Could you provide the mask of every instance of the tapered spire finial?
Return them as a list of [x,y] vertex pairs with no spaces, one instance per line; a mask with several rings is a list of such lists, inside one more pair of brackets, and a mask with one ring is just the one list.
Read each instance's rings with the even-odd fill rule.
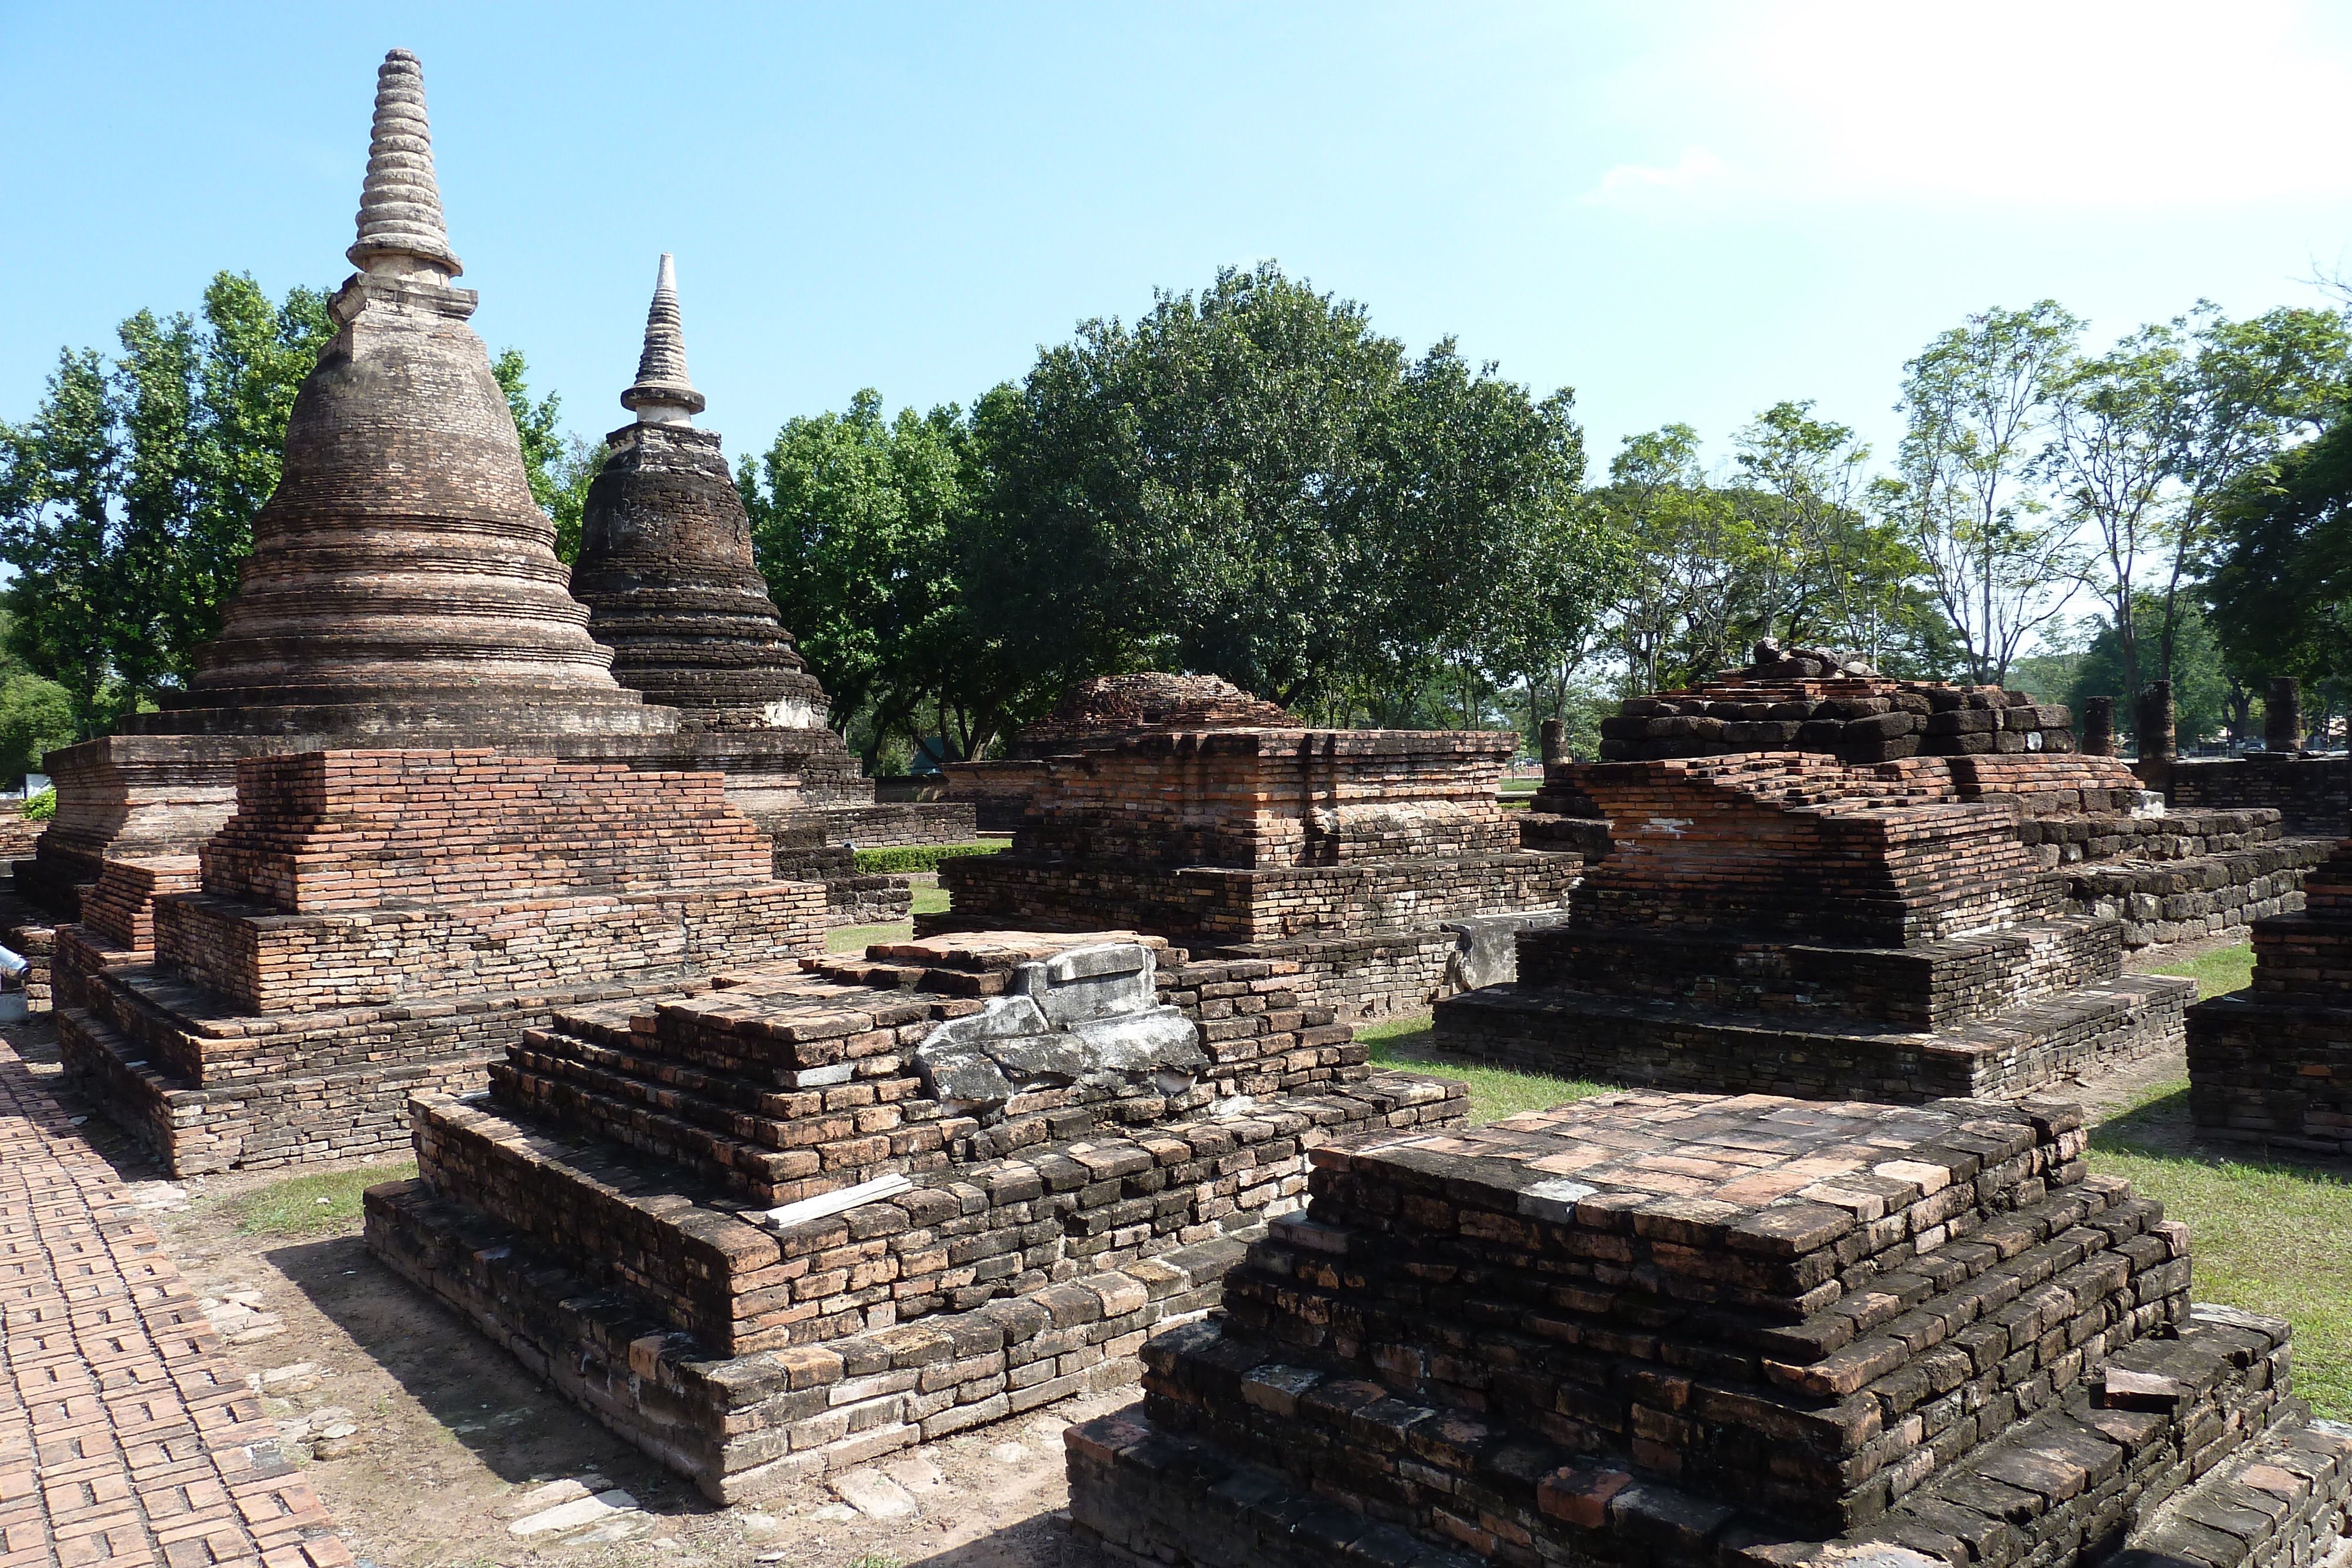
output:
[[346,254],[354,266],[372,270],[385,258],[405,256],[419,258],[457,277],[463,269],[450,248],[436,180],[421,68],[415,56],[405,49],[392,49],[379,69],[368,166],[357,223],[357,240]]
[[648,313],[643,350],[635,382],[620,395],[622,405],[636,413],[640,423],[691,423],[691,415],[705,409],[707,400],[692,386],[686,362],[672,256],[665,252],[660,258],[656,287]]

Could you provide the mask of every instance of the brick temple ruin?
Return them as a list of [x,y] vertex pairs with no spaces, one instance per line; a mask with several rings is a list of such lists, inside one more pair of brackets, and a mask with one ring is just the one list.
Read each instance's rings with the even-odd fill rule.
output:
[[1518,977],[1439,1002],[1435,1035],[1447,1050],[1527,1071],[1668,1087],[1901,1102],[2028,1092],[2075,1072],[2153,1053],[2179,1041],[2192,980],[2123,973],[2121,922],[2069,908],[2064,882],[2019,834],[2019,799],[2031,799],[2044,819],[2115,812],[2137,784],[2112,760],[2047,752],[1910,758],[1865,765],[1785,750],[1600,763],[1578,769],[1584,792],[1609,824],[1614,849],[1575,888],[1569,922],[1518,934]]
[[235,811],[238,763],[257,757],[351,747],[494,748],[660,772],[719,771],[733,802],[770,834],[777,875],[824,881],[835,924],[905,913],[905,883],[855,877],[847,847],[961,841],[973,833],[970,810],[949,804],[880,805],[836,735],[752,564],[747,523],[713,434],[690,426],[702,401],[688,381],[669,270],[657,286],[639,380],[623,397],[638,422],[607,438],[613,453],[593,487],[576,600],[553,553],[553,525],[531,500],[512,419],[469,319],[478,295],[462,287],[438,201],[419,66],[395,50],[380,71],[368,172],[351,260],[359,269],[329,302],[338,331],[296,398],[279,486],[254,523],[255,543],[215,640],[199,651],[189,690],[162,711],[126,716],[118,733],[49,754],[58,808],[0,912],[0,941],[35,960],[29,1000],[46,1000],[58,925],[75,922],[112,861],[152,861],[167,883]]
[[2297,1154],[2352,1155],[2352,839],[2347,839],[2305,883],[2305,908],[2256,922],[2252,932],[2255,964],[2248,988],[2200,1002],[2188,1012],[2187,1045],[2191,1113],[2199,1133]]
[[1297,964],[1300,993],[1351,1019],[1416,1010],[1461,983],[1465,965],[1490,971],[1517,927],[1556,916],[1582,864],[1578,854],[1526,850],[1496,796],[1501,772],[1517,745],[1513,733],[1316,729],[1230,687],[1202,694],[1195,678],[1149,674],[1084,689],[1035,747],[1075,747],[1008,763],[958,768],[957,779],[1010,778],[1025,800],[1009,852],[943,863],[953,910],[918,919],[919,931],[1129,927],[1163,935],[1198,953]]
[[2314,1418],[2292,1393],[2286,1322],[2191,1302],[2188,1231],[2123,1181],[2085,1170],[2078,1113],[2055,1103],[1813,1103],[1767,1097],[1620,1093],[1464,1130],[1349,1137],[1315,1151],[1308,1212],[1277,1220],[1226,1277],[1223,1312],[1149,1343],[1142,1404],[1068,1431],[1074,1529],[1110,1562],[1185,1568],[1312,1568],[1551,1563],[1758,1568],[2197,1563],[2210,1568],[2317,1563],[2336,1552],[2352,1482],[2352,1427]]
[[[1991,790],[2012,802],[2021,836],[2042,865],[2063,874],[2069,910],[2118,918],[2126,948],[2237,934],[2255,920],[2300,908],[2302,876],[2324,859],[2344,816],[2340,808],[2326,830],[2313,830],[2309,810],[2289,810],[2212,785],[2179,785],[2168,809],[2165,780],[2188,775],[2131,768],[2113,757],[2111,727],[2091,751],[2079,751],[2072,712],[2016,691],[1881,678],[1858,658],[1824,650],[1784,649],[1759,643],[1750,666],[1721,673],[1700,687],[1629,699],[1601,727],[1601,761],[1694,758],[1758,752],[1813,754],[1859,765],[1920,758],[1977,758],[2096,757],[2102,780],[2093,799],[2065,784]],[[1549,762],[1525,829],[1528,843],[1596,836],[1606,830],[1582,781],[1591,763]],[[2031,779],[2034,769],[2019,762],[2014,778]]]
[[[255,549],[182,706],[127,720],[123,734],[53,754],[59,812],[17,885],[70,920],[27,915],[14,934],[22,952],[47,946],[66,1065],[112,1117],[150,1143],[176,1174],[380,1155],[404,1144],[410,1092],[478,1088],[500,1048],[557,1008],[701,983],[712,970],[817,952],[841,902],[798,845],[781,854],[765,827],[831,833],[873,810],[751,564],[742,511],[709,435],[685,423],[700,401],[687,381],[668,268],[658,286],[640,379],[624,401],[639,417],[598,479],[580,602],[552,551],[553,526],[531,501],[512,421],[477,335],[440,214],[416,60],[394,50],[382,67],[352,276],[330,302],[339,330],[296,398],[281,483],[257,519]],[[625,674],[677,706],[614,679],[614,650],[589,635],[592,612],[609,621]]]
[[992,933],[878,946],[865,956],[716,976],[707,989],[562,1009],[510,1045],[486,1096],[420,1092],[413,1103],[420,1176],[367,1193],[369,1247],[615,1431],[723,1501],[1135,1378],[1145,1336],[1206,1310],[1249,1228],[1299,1207],[1307,1150],[1343,1131],[1452,1124],[1465,1114],[1461,1086],[1371,1068],[1349,1027],[1296,997],[1288,966],[1262,960],[1196,960],[1156,939],[1116,931],[1092,934]]

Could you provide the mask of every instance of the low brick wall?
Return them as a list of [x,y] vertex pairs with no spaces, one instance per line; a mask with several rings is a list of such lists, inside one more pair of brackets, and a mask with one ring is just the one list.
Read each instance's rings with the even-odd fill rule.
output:
[[2352,759],[2344,755],[2304,756],[2263,752],[2229,758],[2191,758],[2139,767],[2150,788],[2161,789],[2168,805],[2179,810],[2266,809],[2278,810],[2287,833],[2343,838],[2352,807]]

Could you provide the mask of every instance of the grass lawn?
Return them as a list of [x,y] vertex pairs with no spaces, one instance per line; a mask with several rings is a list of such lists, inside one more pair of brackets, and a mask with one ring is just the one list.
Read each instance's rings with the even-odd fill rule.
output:
[[[859,952],[875,943],[909,940],[913,934],[912,922],[835,928],[827,933],[826,950],[832,954]],[[911,914],[944,913],[951,905],[949,894],[934,883],[917,883],[912,889]]]
[[2142,1195],[2163,1202],[2170,1218],[2188,1223],[2192,1236],[2192,1298],[2286,1318],[2294,1323],[2294,1391],[2324,1416],[2352,1418],[2352,1182],[2286,1165],[2197,1157],[2160,1152],[2143,1140],[2157,1122],[2187,1123],[2187,1082],[2183,1080],[2154,1088],[2137,1107],[2102,1124],[2093,1134],[2091,1157],[2095,1167],[2130,1180]]
[[1465,1082],[1469,1089],[1472,1121],[1484,1123],[1528,1110],[1541,1109],[1605,1091],[1610,1085],[1521,1072],[1453,1061],[1435,1050],[1431,1016],[1423,1013],[1358,1028],[1358,1037],[1369,1043],[1374,1065],[1413,1070]]
[[293,1177],[229,1199],[227,1206],[241,1234],[293,1237],[343,1228],[362,1217],[362,1195],[368,1186],[416,1176],[418,1167],[411,1161]]
[[2154,967],[2146,972],[2190,977],[2198,981],[2200,1000],[2250,986],[2254,956],[2251,943],[2244,943]]

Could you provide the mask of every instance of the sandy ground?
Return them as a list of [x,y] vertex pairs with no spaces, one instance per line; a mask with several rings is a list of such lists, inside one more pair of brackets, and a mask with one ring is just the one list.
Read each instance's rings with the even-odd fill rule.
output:
[[[867,1505],[906,1516],[879,1519],[845,1504],[832,1483],[787,1485],[753,1504],[720,1509],[606,1432],[369,1257],[353,1224],[300,1240],[240,1234],[227,1200],[284,1178],[284,1173],[168,1182],[119,1131],[93,1116],[84,1131],[135,1188],[166,1245],[247,1371],[260,1379],[268,1408],[363,1564],[461,1568],[779,1563],[821,1568],[1075,1568],[1092,1560],[1066,1536],[1061,1428],[1125,1402],[1124,1395],[1062,1404],[998,1427],[904,1453],[859,1474]],[[2052,1092],[2084,1101],[2101,1120],[2186,1074],[2178,1051]],[[550,1504],[597,1492],[619,1510],[566,1531],[522,1538],[510,1526]],[[53,1029],[40,1021],[6,1026],[6,1035],[71,1111],[84,1113],[57,1075]],[[2190,1149],[2184,1095],[2146,1134]]]

